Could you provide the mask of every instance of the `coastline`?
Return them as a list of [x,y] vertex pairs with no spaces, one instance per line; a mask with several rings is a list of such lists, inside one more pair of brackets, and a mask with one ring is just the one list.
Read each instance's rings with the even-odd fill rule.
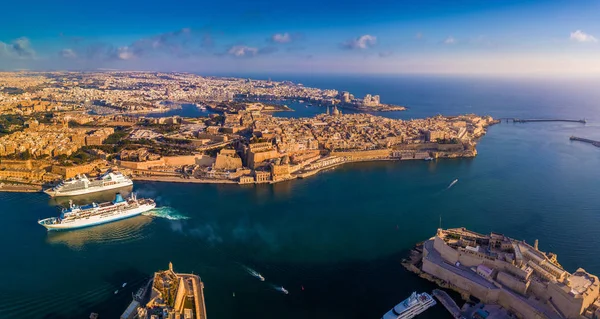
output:
[[42,186],[40,185],[26,184],[10,184],[0,183],[0,192],[9,192],[32,193],[41,192],[42,190]]
[[[321,167],[292,174],[290,177],[281,179],[262,182],[242,182],[234,180],[224,179],[200,179],[192,177],[188,178],[184,178],[183,176],[166,176],[162,175],[146,176],[134,176],[130,179],[136,181],[165,182],[186,183],[209,184],[231,184],[244,185],[267,184],[274,184],[299,179],[303,179],[311,177],[321,172],[337,168],[346,164],[376,162],[387,161],[391,162],[412,161],[426,161],[421,158],[396,158],[390,157],[388,158],[354,159],[346,159]],[[454,157],[444,157],[438,159],[472,158],[474,156],[458,156]]]

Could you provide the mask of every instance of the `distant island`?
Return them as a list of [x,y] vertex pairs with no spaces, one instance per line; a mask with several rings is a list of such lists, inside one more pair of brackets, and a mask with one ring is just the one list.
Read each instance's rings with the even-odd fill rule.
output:
[[[556,254],[539,251],[538,241],[531,245],[519,240],[513,239],[499,233],[481,234],[462,228],[454,229],[438,229],[435,236],[418,245],[403,265],[409,270],[428,280],[433,281],[442,287],[458,291],[466,301],[472,296],[484,303],[499,305],[518,318],[597,318],[600,314],[600,283],[598,277],[580,268],[573,273],[566,272],[558,262]],[[460,318],[459,310],[451,303],[446,308]]]
[[[477,154],[475,146],[479,137],[485,134],[488,126],[497,122],[489,116],[465,115],[448,117],[440,116],[424,119],[396,120],[363,113],[343,115],[343,108],[353,108],[357,110],[391,110],[396,106],[381,104],[378,96],[367,95],[361,100],[346,92],[309,88],[291,83],[208,77],[179,73],[127,72],[75,73],[24,73],[0,73],[0,80],[5,86],[0,89],[0,178],[3,183],[0,190],[31,191],[80,174],[98,174],[109,169],[117,169],[139,180],[179,182],[252,184],[259,183],[273,183],[299,178],[304,178],[345,163],[386,160],[434,160],[438,158],[473,157]],[[165,110],[165,101],[192,101],[198,108],[207,108],[214,111],[204,117],[186,118],[177,116],[159,117],[145,117],[142,113]],[[287,105],[268,103],[269,99],[293,99],[303,103],[317,103],[323,107],[323,113],[310,118],[290,118],[272,117],[271,112],[291,110]]]

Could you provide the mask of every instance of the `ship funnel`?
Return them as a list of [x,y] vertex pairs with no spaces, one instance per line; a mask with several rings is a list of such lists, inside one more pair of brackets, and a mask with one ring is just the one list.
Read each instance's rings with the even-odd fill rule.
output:
[[116,204],[122,202],[124,202],[125,201],[120,193],[117,193],[115,199],[113,203]]

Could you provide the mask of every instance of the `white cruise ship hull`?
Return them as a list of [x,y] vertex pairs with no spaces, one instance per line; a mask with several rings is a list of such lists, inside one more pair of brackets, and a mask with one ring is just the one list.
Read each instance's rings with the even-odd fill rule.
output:
[[44,219],[38,223],[49,230],[65,230],[76,229],[98,225],[116,221],[136,216],[155,208],[157,204],[154,203],[150,204],[145,204],[135,208],[123,211],[119,211],[107,216],[98,215],[85,218],[82,218],[69,221],[64,221],[60,223],[50,223],[46,224]]
[[44,192],[53,197],[62,197],[82,195],[98,192],[117,189],[134,185],[132,184],[134,183],[130,180],[124,182],[116,184],[106,186],[92,187],[71,191],[65,191],[67,192],[59,191],[54,191],[50,189]]

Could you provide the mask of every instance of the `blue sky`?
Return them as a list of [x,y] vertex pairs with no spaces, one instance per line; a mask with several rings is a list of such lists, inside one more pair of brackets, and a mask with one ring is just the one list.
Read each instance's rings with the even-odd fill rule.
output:
[[11,1],[2,5],[4,14],[0,20],[0,69],[61,69],[84,70],[101,68],[135,70],[183,71],[211,73],[239,73],[248,72],[281,73],[294,72],[341,73],[504,74],[575,74],[579,75],[600,74],[600,0],[556,1],[470,1],[423,0],[419,1],[382,0],[366,1],[311,0],[301,1],[113,1],[32,1],[25,2]]

